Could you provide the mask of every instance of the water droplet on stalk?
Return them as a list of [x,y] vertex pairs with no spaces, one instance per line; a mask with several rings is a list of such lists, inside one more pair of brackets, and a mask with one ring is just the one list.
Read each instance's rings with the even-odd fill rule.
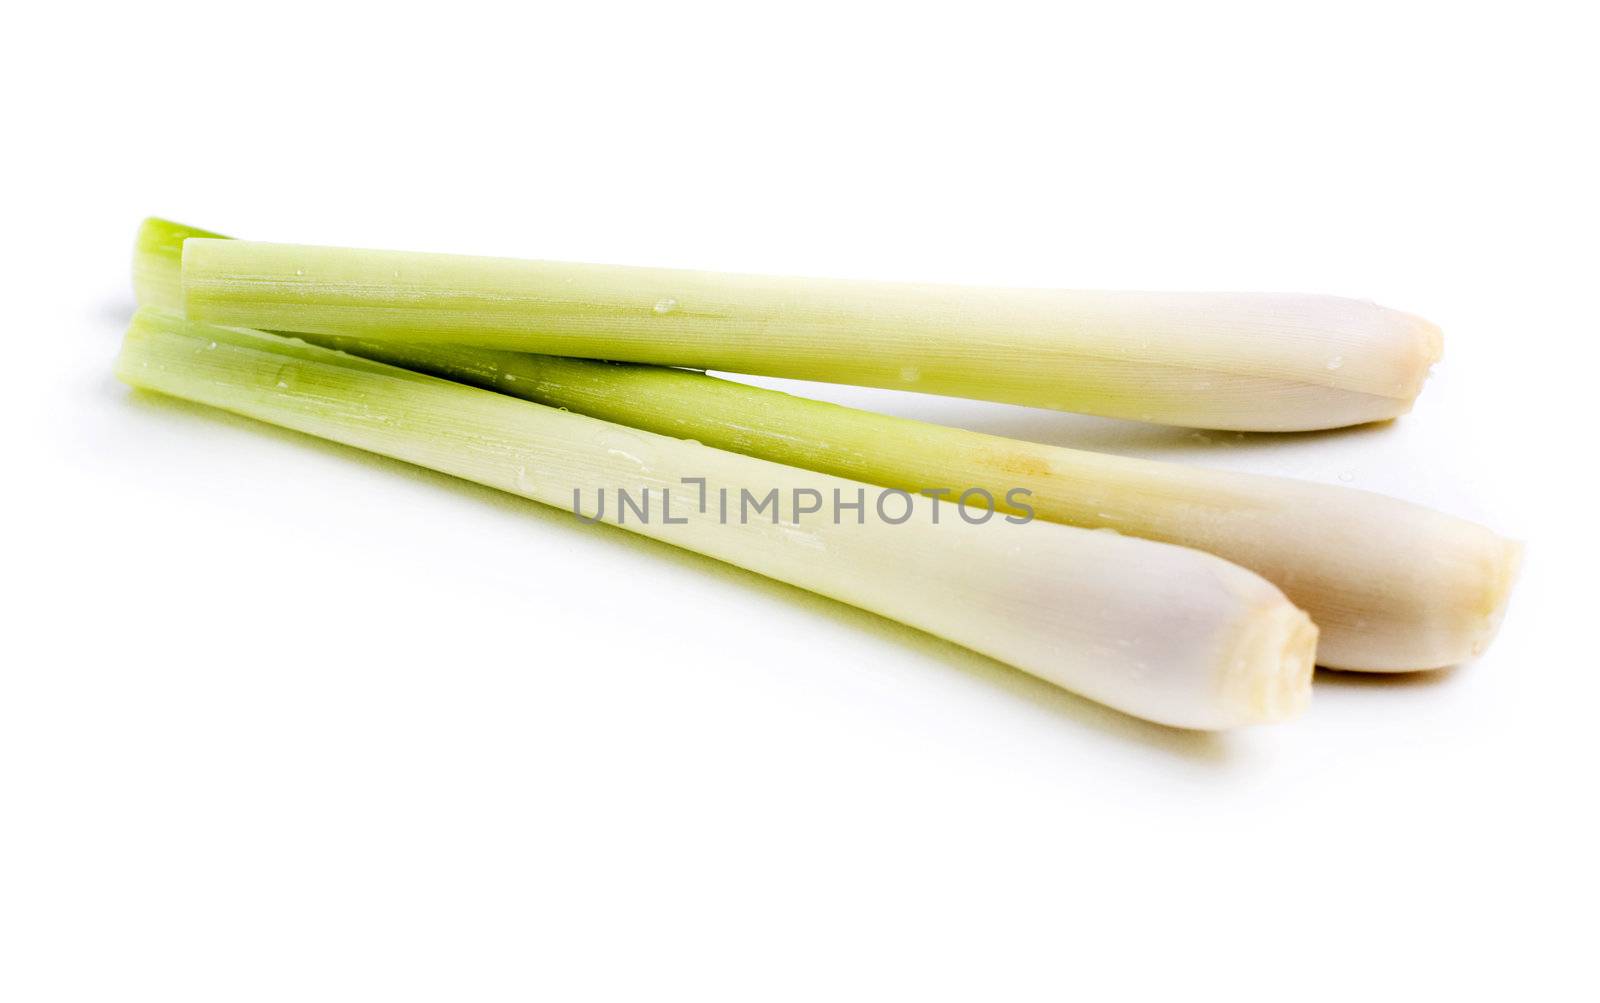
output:
[[653,307],[653,312],[658,315],[666,315],[674,311],[678,305],[675,299],[669,297],[658,300]]
[[628,432],[606,430],[599,436],[599,443],[605,447],[608,454],[628,460],[644,470],[649,470],[649,465],[644,458],[648,451],[648,445],[643,438]]

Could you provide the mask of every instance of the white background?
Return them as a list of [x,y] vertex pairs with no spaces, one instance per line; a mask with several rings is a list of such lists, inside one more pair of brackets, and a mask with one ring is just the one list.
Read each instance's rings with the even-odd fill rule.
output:
[[[1274,4],[644,6],[368,7],[289,3],[11,12],[6,46],[4,620],[0,677],[0,996],[8,1000],[554,999],[1396,997],[1594,998],[1597,895],[1594,415],[1597,264],[1594,32],[1578,4]],[[1371,487],[1478,519],[1530,543],[1524,577],[1499,642],[1477,663],[1419,678],[1320,675],[1313,709],[1295,724],[1214,737],[1148,726],[877,618],[474,486],[120,387],[109,370],[131,303],[126,266],[136,223],[148,213],[264,239],[775,272],[1050,286],[1298,290],[1362,296],[1429,316],[1446,329],[1447,353],[1414,414],[1390,426],[1278,439],[1197,433],[911,395],[807,386],[812,395],[1019,437]]]

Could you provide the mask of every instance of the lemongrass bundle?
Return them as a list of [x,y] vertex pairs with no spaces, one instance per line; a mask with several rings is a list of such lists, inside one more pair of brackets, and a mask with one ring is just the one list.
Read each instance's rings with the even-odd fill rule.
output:
[[[1262,574],[1311,615],[1320,628],[1319,661],[1330,667],[1371,671],[1404,671],[1453,665],[1482,652],[1494,635],[1507,607],[1521,547],[1474,523],[1382,495],[1334,486],[1120,457],[1019,441],[831,405],[681,370],[550,357],[467,347],[304,335],[327,346],[588,415],[759,457],[902,490],[981,490],[999,511],[1021,512],[1014,499],[1039,518],[1204,549]],[[147,220],[140,233],[134,270],[140,302],[175,307],[181,303],[177,279],[184,238],[216,235],[162,220]]]

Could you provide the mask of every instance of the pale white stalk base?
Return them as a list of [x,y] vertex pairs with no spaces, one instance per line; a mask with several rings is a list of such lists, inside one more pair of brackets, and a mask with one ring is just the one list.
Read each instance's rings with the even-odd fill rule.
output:
[[[924,516],[893,526],[871,514],[878,488],[588,418],[267,334],[214,327],[142,309],[128,331],[117,372],[129,384],[201,402],[451,474],[563,508],[573,507],[573,491],[673,492],[675,523],[627,521],[625,528],[872,611],[949,639],[1130,714],[1181,727],[1215,729],[1286,718],[1301,710],[1308,699],[1317,629],[1274,586],[1250,572],[1201,551],[1043,522],[968,524],[954,506],[919,498],[919,511],[941,513],[937,526]],[[712,498],[720,487],[791,497],[799,489],[851,498],[863,490],[869,507],[864,523],[819,518],[722,522],[716,503],[701,512],[683,478],[705,478]]]

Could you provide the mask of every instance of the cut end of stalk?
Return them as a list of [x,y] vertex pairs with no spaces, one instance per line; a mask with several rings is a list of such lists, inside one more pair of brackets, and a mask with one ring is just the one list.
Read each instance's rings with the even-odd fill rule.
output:
[[1428,363],[1430,367],[1440,361],[1443,357],[1444,343],[1442,331],[1438,326],[1417,317],[1418,324],[1423,328],[1426,345]]
[[1280,601],[1248,621],[1248,626],[1231,655],[1232,662],[1225,668],[1222,682],[1225,702],[1236,716],[1238,724],[1261,724],[1289,720],[1301,714],[1309,704],[1314,671],[1318,629],[1304,612],[1289,603]]
[[1399,314],[1410,327],[1414,340],[1414,376],[1400,395],[1405,402],[1405,412],[1409,412],[1420,394],[1435,365],[1442,359],[1444,347],[1443,332],[1437,325],[1417,315],[1404,313]]
[[1480,625],[1471,641],[1471,654],[1475,657],[1487,649],[1497,634],[1509,606],[1510,596],[1519,575],[1525,548],[1522,542],[1503,538],[1496,538],[1497,545],[1487,559],[1487,566],[1483,581],[1484,585]]
[[[1362,307],[1371,312],[1371,322],[1366,331],[1370,339],[1359,352],[1331,357],[1326,364],[1330,386],[1340,386],[1342,378],[1361,354],[1371,353],[1372,357],[1387,359],[1386,367],[1367,372],[1361,389],[1373,395],[1375,400],[1389,400],[1390,413],[1377,415],[1377,420],[1386,420],[1410,413],[1430,376],[1433,368],[1442,358],[1444,343],[1442,330],[1430,321],[1418,315],[1363,302]],[[1358,374],[1351,372],[1348,377],[1356,378]]]
[[132,270],[134,292],[138,304],[175,312],[181,311],[183,298],[180,272],[183,243],[190,237],[221,238],[220,234],[157,217],[148,217],[141,223],[136,240]]

